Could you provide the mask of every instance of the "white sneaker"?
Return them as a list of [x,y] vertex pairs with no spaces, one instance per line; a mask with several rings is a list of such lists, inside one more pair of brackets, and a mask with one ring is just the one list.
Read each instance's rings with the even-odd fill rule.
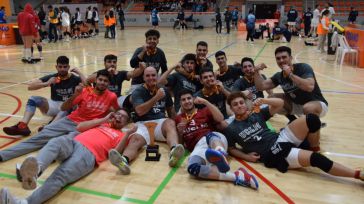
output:
[[32,190],[36,188],[37,186],[37,179],[39,171],[39,165],[36,158],[31,156],[27,158],[26,159],[22,164],[20,168],[20,173],[22,180],[22,187],[27,190]]
[[175,167],[180,159],[184,154],[185,151],[183,145],[179,144],[178,144],[170,151],[169,156],[169,166],[171,167]]
[[130,174],[130,167],[125,157],[122,156],[117,150],[113,149],[112,148],[109,152],[109,159],[112,164],[118,168],[123,175],[127,175]]
[[13,196],[7,188],[2,188],[0,191],[0,203],[3,204],[26,204],[28,203],[27,200],[23,199],[18,199]]

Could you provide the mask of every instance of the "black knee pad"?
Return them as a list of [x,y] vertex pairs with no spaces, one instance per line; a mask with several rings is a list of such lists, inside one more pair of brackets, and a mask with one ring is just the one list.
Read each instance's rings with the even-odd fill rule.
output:
[[37,47],[38,51],[41,52],[42,52],[42,45],[38,44]]
[[325,172],[329,172],[331,169],[333,165],[333,161],[332,161],[326,157],[318,153],[314,152],[315,153],[312,153],[310,160],[311,166],[320,168],[322,170]]
[[198,177],[200,172],[201,166],[201,165],[197,163],[192,163],[194,164],[190,164],[187,169],[189,174],[193,176],[194,176]]
[[321,128],[321,122],[319,116],[310,113],[306,115],[306,122],[310,133],[313,133],[317,131]]

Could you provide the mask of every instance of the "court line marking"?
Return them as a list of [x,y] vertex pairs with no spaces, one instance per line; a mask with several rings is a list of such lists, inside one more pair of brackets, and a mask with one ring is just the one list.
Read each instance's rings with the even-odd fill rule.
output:
[[[2,87],[0,87],[0,90],[6,89],[12,87],[26,83],[30,82],[31,81],[40,78],[38,77],[36,78],[35,78],[21,82],[14,84]],[[72,67],[75,68],[80,68],[88,65],[95,64],[95,62],[91,62],[93,63],[87,63],[83,65],[81,65],[77,67]],[[36,73],[41,73],[39,72],[33,72]],[[51,72],[54,73],[56,72]]]
[[325,152],[322,154],[327,154],[327,155],[340,157],[353,158],[360,159],[364,159],[364,155],[359,155],[344,153],[329,152]]
[[261,174],[246,162],[240,159],[236,158],[235,158],[237,161],[243,165],[258,177],[273,190],[282,198],[288,203],[290,204],[294,204],[295,202],[285,194],[277,187],[270,181]]
[[[142,204],[146,203],[146,201],[133,198],[130,198],[122,196],[100,192],[99,192],[92,190],[82,188],[69,185],[62,189],[64,189],[69,190],[75,192],[87,194],[96,196],[109,198],[115,200],[121,200],[130,202],[135,203]],[[0,173],[0,177],[11,179],[17,179],[15,175],[8,174],[4,173]],[[37,182],[41,184],[45,183],[44,182],[43,180],[38,180]]]
[[160,184],[152,195],[148,200],[147,202],[150,203],[154,203],[161,193],[165,188],[166,186],[170,181],[174,175],[180,167],[182,165],[189,154],[189,153],[187,150],[181,160],[178,162],[176,167],[171,169],[167,175]]
[[[11,94],[0,92],[0,94],[6,95],[9,96],[17,101],[17,105],[16,109],[12,112],[12,115],[16,114],[20,109],[22,105],[22,103],[20,99],[18,97]],[[12,116],[7,116],[7,117],[0,121],[0,124],[4,122],[10,118]]]
[[[0,113],[0,116],[9,116],[17,118],[23,118],[23,116],[21,115],[17,115],[4,113]],[[43,121],[48,121],[44,118],[36,117],[32,117],[32,120]]]
[[[350,83],[346,81],[342,80],[332,77],[328,76],[316,71],[315,69],[314,73],[324,78],[326,78],[348,86],[357,88],[364,89],[364,87],[356,84]],[[294,57],[294,59],[297,63],[301,62],[298,60],[299,55],[300,55],[305,52],[308,52],[306,51],[302,51],[298,52]]]

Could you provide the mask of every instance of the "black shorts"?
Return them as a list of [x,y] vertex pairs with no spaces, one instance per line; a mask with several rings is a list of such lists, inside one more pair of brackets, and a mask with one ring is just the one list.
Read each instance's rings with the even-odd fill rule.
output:
[[98,21],[92,21],[92,25],[94,25],[95,27],[96,23],[100,22]]
[[289,165],[287,161],[286,162],[286,158],[289,154],[294,144],[287,142],[275,142],[270,149],[263,157],[263,161],[264,165],[268,168],[275,168],[281,172],[283,173],[287,172]]
[[86,23],[91,24],[92,24],[92,19],[88,19],[87,18]]
[[159,24],[159,22],[152,22],[153,27],[154,26],[158,26]]
[[82,21],[76,21],[76,25],[81,25],[82,23]]

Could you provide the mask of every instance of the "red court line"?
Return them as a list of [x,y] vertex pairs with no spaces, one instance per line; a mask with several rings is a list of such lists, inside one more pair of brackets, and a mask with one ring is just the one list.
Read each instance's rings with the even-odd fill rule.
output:
[[14,137],[2,135],[0,135],[0,138],[13,139],[18,139],[22,137]]
[[282,198],[288,203],[291,204],[293,204],[296,203],[285,194],[277,187],[270,181],[261,174],[246,162],[240,159],[235,158],[238,162],[242,164],[258,177],[271,188]]
[[16,142],[20,140],[22,138],[15,138],[7,136],[1,135],[0,136],[2,138],[12,139],[13,140],[0,146],[0,149],[5,147]]
[[[6,95],[11,97],[15,99],[16,100],[18,104],[17,103],[17,108],[13,111],[12,115],[15,115],[20,109],[22,104],[20,99],[18,97],[11,94],[0,92],[0,94]],[[12,116],[7,116],[7,117],[0,121],[0,124],[4,122],[10,118]]]

